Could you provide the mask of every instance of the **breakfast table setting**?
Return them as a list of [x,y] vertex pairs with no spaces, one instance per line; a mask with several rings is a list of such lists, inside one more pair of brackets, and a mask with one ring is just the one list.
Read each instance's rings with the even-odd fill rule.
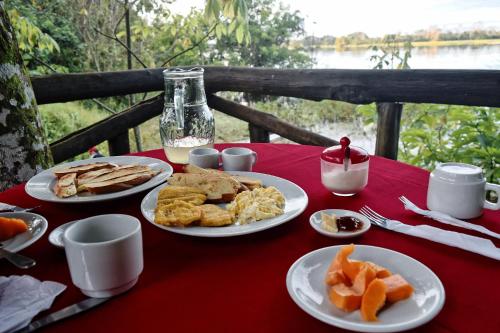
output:
[[267,143],[215,143],[215,120],[206,103],[202,68],[165,70],[165,103],[159,126],[162,148],[124,155],[70,160],[38,173],[25,182],[0,192],[0,333],[44,331],[63,332],[167,331],[172,332],[328,332],[337,331],[380,332],[414,331],[431,332],[499,332],[500,266],[500,185],[488,183],[481,167],[451,161],[438,164],[432,172],[397,161],[371,155],[344,136],[334,147]]
[[[449,189],[438,184],[441,174],[461,165],[456,163],[430,172],[400,162],[365,154],[343,142],[342,146],[329,148],[289,144],[215,144],[212,151],[200,151],[201,155],[217,155],[214,167],[220,167],[235,177],[245,175],[259,179],[265,187],[275,187],[282,192],[285,201],[282,215],[246,224],[214,227],[166,225],[155,223],[155,203],[171,174],[184,174],[186,165],[169,161],[163,149],[107,158],[120,164],[140,162],[160,171],[141,185],[116,192],[68,197],[69,201],[42,193],[43,175],[0,193],[0,201],[9,207],[35,208],[29,212],[21,211],[0,214],[32,214],[43,218],[33,228],[3,243],[3,247],[37,262],[27,268],[16,267],[0,254],[0,316],[12,320],[23,316],[23,322],[2,331],[41,329],[54,332],[166,330],[178,332],[270,332],[337,331],[388,332],[407,330],[431,332],[497,332],[500,326],[496,305],[500,292],[496,282],[500,279],[499,252],[500,214],[499,210],[481,208],[478,217],[450,217],[453,213],[446,210],[446,200],[434,200],[433,196],[443,199]],[[334,302],[325,279],[331,260],[350,244],[354,244],[353,261],[370,261],[402,276],[413,288],[408,298],[381,308],[376,321],[365,321],[360,316],[360,310],[346,312]],[[355,230],[341,228],[333,232],[324,226],[323,215],[342,217],[346,215],[364,222]],[[101,283],[86,275],[91,273],[105,279],[132,274],[127,285],[104,291],[94,291],[92,283]],[[118,249],[102,247],[109,243],[104,239],[84,240],[82,228],[89,228],[96,234],[117,233],[114,237],[130,242]],[[220,157],[222,151],[229,155],[252,153],[244,165],[233,165]],[[336,169],[352,173],[348,182],[328,178]],[[107,262],[97,264],[98,270],[92,273],[93,262],[82,260],[89,250],[96,250],[91,257]],[[24,289],[32,291],[22,299],[23,305],[7,303],[7,295],[20,298]],[[190,162],[205,167],[206,161],[193,153]],[[462,170],[470,181],[474,170]],[[88,161],[73,161],[68,166],[80,165]],[[60,227],[70,222],[74,223],[61,232]],[[461,214],[478,208],[470,207]]]

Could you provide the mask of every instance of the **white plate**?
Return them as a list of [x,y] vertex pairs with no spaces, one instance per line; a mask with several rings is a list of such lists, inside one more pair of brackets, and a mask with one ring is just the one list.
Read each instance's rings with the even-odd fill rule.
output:
[[195,226],[189,227],[168,227],[154,223],[154,211],[156,206],[158,193],[163,186],[159,186],[146,195],[141,204],[141,209],[142,213],[147,220],[157,227],[166,230],[176,233],[187,235],[203,237],[225,237],[249,234],[271,228],[291,220],[302,213],[308,205],[308,198],[304,190],[297,185],[285,179],[270,175],[252,172],[243,172],[231,171],[230,174],[247,176],[261,180],[264,186],[274,186],[283,193],[285,200],[284,214],[276,217],[247,224],[243,225],[232,225],[220,227],[205,227]]
[[3,246],[3,249],[7,250],[11,252],[17,252],[27,247],[32,244],[36,241],[46,232],[48,225],[47,220],[42,216],[37,214],[26,212],[12,212],[8,213],[0,213],[0,216],[4,217],[13,218],[18,218],[23,220],[27,223],[28,227],[32,227],[32,230],[27,231],[7,240],[0,242]]
[[[109,157],[96,158],[71,162],[55,166],[36,175],[30,179],[26,185],[25,189],[28,194],[33,197],[43,201],[66,203],[71,203],[94,202],[110,200],[127,196],[152,188],[162,183],[172,174],[173,170],[171,166],[167,163],[158,159],[139,156],[113,156]],[[102,194],[92,194],[86,193],[78,194],[74,196],[66,198],[60,198],[56,196],[52,190],[57,179],[53,173],[54,170],[80,165],[94,163],[99,162],[109,162],[121,165],[128,164],[135,164],[146,165],[156,170],[162,170],[159,174],[142,184],[133,187],[129,189],[117,192]]]
[[[356,212],[348,210],[338,209],[328,209],[315,212],[310,217],[310,223],[313,228],[319,233],[329,237],[338,238],[349,238],[358,236],[364,233],[370,229],[370,221],[364,216]],[[330,215],[334,214],[338,217],[347,216],[351,216],[357,218],[363,222],[363,225],[361,229],[354,231],[340,231],[336,233],[331,232],[326,230],[321,227],[322,222],[321,217],[321,213],[324,213]]]
[[75,221],[71,221],[59,226],[52,231],[49,235],[48,239],[51,244],[55,246],[60,248],[64,248],[64,244],[62,238],[63,235],[66,229],[73,224],[80,220],[73,220]]
[[323,248],[309,253],[297,260],[289,269],[286,280],[288,292],[297,305],[303,310],[312,316],[328,324],[342,328],[362,332],[392,332],[406,330],[417,327],[426,323],[436,316],[442,308],[445,300],[445,292],[442,284],[438,277],[427,267],[418,261],[401,253],[379,247],[360,245],[356,245],[355,251],[349,258],[366,261],[371,261],[387,268],[393,273],[402,275],[414,288],[414,292],[411,298],[396,303],[378,313],[378,322],[366,322],[361,319],[359,310],[349,313],[336,308],[329,300],[327,287],[323,281],[331,261],[342,246],[335,246]]

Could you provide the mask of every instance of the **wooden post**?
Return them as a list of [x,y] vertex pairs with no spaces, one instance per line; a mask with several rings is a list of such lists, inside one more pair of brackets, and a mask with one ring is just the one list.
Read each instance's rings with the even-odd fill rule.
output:
[[381,156],[395,160],[397,160],[401,116],[402,114],[403,104],[399,103],[376,103],[378,116],[375,155]]
[[268,131],[262,128],[251,123],[248,124],[249,130],[250,142],[255,143],[268,143],[270,142],[270,138],[269,133]]
[[[125,0],[125,4],[126,10],[125,14],[126,32],[127,57],[127,67],[130,71],[132,68],[132,62],[131,41],[130,20],[129,9],[129,5],[128,0]],[[134,130],[135,141],[136,143],[137,151],[142,152],[142,145],[140,127],[136,126],[133,130]],[[129,95],[129,108],[134,105],[134,100],[133,95]]]
[[108,140],[109,154],[110,156],[114,156],[127,154],[130,153],[130,145],[129,141],[128,130],[126,131],[121,133],[115,137],[111,139]]

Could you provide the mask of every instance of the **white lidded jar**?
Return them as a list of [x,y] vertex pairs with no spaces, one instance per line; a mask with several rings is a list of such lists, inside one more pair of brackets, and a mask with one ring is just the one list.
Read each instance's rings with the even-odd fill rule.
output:
[[366,186],[368,182],[369,156],[365,150],[359,147],[350,146],[350,141],[347,137],[343,137],[340,141],[341,145],[328,148],[323,151],[321,155],[321,177],[322,183],[328,190],[337,195],[344,196],[351,196],[363,190]]
[[430,210],[442,212],[460,219],[469,219],[477,217],[481,215],[484,208],[496,210],[500,209],[500,200],[496,203],[490,202],[485,199],[486,190],[491,190],[496,192],[500,196],[500,185],[487,183],[483,175],[482,169],[476,166],[462,163],[456,163],[452,162],[439,164],[436,168],[430,175],[427,196],[427,205]]

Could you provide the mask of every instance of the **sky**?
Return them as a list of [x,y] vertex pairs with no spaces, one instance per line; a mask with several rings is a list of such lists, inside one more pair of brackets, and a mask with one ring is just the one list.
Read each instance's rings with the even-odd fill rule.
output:
[[[284,4],[289,6],[292,11],[298,10],[305,21],[305,29],[307,35],[321,36],[325,35],[340,36],[356,32],[365,32],[371,37],[376,37],[391,33],[411,33],[417,30],[438,27],[445,30],[462,30],[479,27],[486,28],[491,27],[500,29],[500,0],[280,0]],[[204,7],[205,0],[178,0],[168,7],[174,11],[183,14],[187,13],[190,7],[194,6],[200,9]]]

